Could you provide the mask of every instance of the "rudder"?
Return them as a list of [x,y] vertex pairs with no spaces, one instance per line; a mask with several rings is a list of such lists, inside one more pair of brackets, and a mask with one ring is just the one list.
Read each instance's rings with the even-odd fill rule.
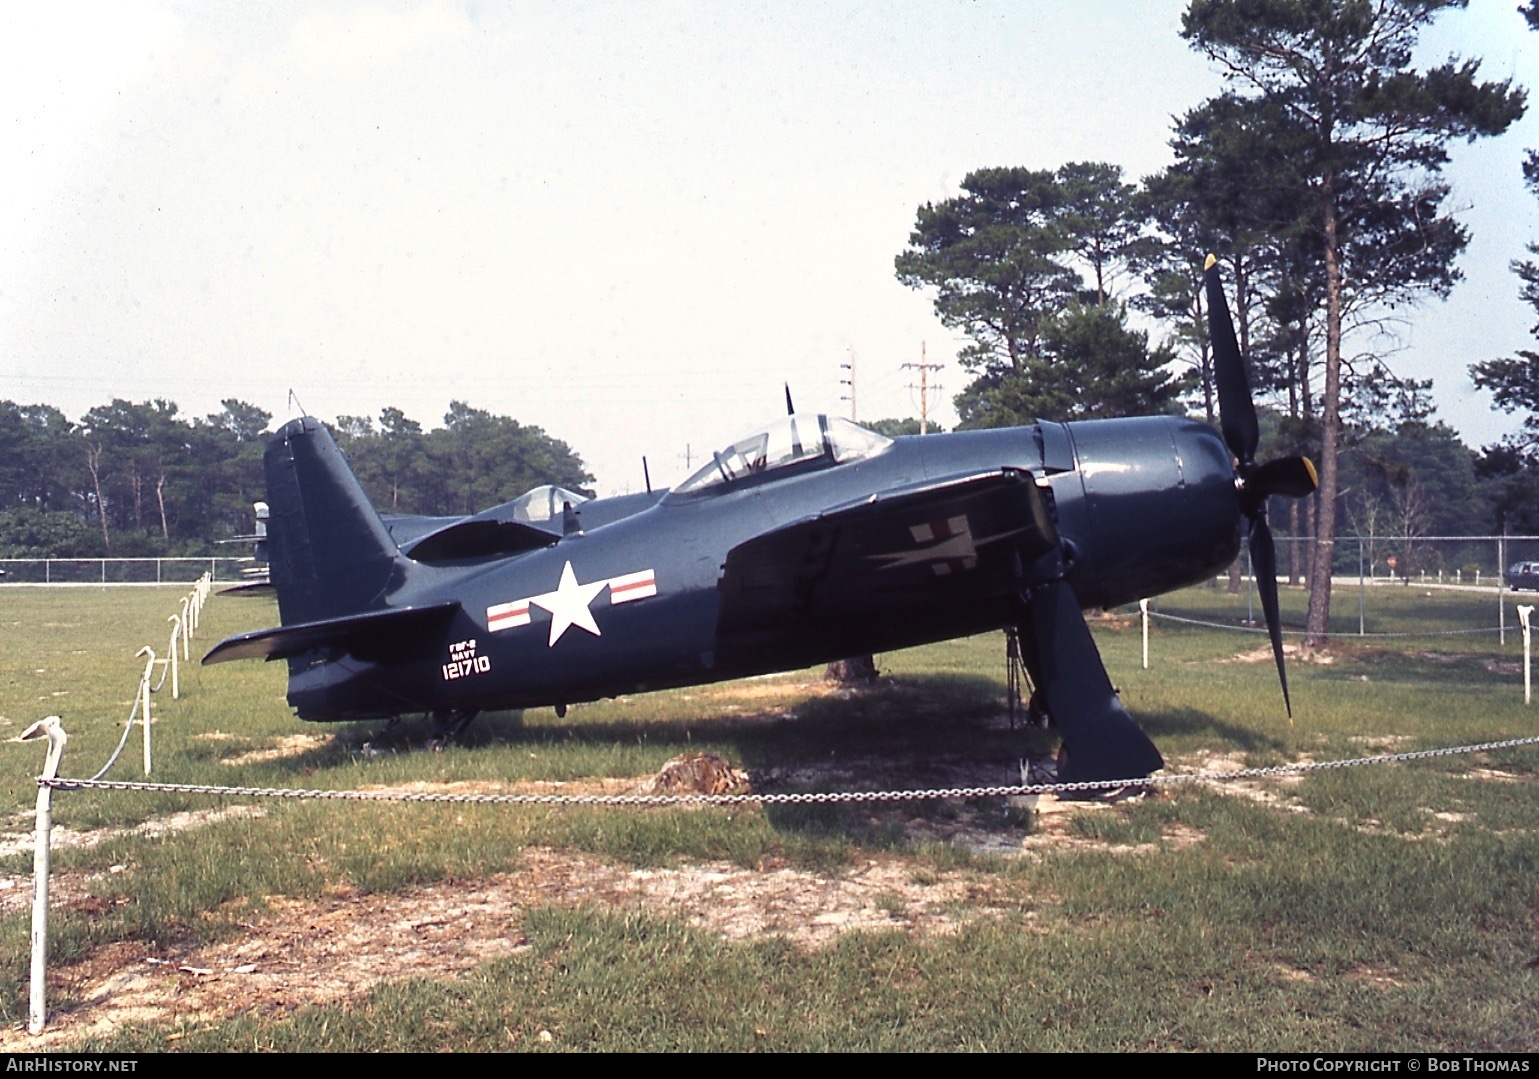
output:
[[289,422],[270,439],[264,454],[264,469],[269,507],[268,538],[271,579],[278,597],[281,621],[287,625],[340,617],[383,607],[382,596],[401,580],[404,559],[326,428],[312,417],[305,417]]

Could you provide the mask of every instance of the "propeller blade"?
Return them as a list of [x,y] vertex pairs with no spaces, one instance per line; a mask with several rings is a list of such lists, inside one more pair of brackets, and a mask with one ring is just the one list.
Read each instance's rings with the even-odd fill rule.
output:
[[1260,597],[1288,715],[1291,719],[1291,706],[1285,668],[1277,583],[1275,545],[1264,514],[1258,513],[1250,517],[1249,543],[1252,571]]
[[1273,459],[1253,469],[1245,478],[1245,485],[1248,493],[1258,500],[1274,495],[1295,498],[1307,497],[1318,487],[1318,475],[1312,460],[1303,456]]
[[1260,595],[1286,708],[1291,719],[1291,703],[1286,676],[1279,608],[1274,541],[1266,519],[1266,499],[1272,495],[1300,498],[1314,492],[1319,482],[1313,463],[1304,456],[1280,458],[1255,467],[1254,456],[1259,440],[1259,425],[1247,374],[1225,298],[1215,256],[1206,259],[1204,281],[1209,307],[1209,320],[1223,439],[1236,459],[1242,494],[1242,510],[1249,523],[1248,540],[1252,569]]
[[1221,429],[1226,445],[1244,467],[1253,460],[1259,440],[1259,426],[1246,371],[1223,290],[1216,258],[1209,254],[1204,277],[1208,301],[1210,337],[1214,353],[1214,373],[1219,403]]

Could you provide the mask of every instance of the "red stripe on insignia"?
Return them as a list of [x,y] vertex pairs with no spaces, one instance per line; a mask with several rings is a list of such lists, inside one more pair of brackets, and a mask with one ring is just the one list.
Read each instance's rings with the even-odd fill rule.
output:
[[657,595],[654,571],[649,569],[642,571],[613,578],[609,580],[610,598],[612,604],[632,601]]
[[489,632],[530,624],[529,600],[520,600],[487,608],[487,622]]

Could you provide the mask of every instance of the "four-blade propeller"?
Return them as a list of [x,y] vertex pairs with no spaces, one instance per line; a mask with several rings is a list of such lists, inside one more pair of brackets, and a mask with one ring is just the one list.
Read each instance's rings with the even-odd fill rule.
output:
[[1218,395],[1222,437],[1236,461],[1237,484],[1242,512],[1247,522],[1252,571],[1260,596],[1285,701],[1290,717],[1291,711],[1284,661],[1277,586],[1275,546],[1266,516],[1266,501],[1272,495],[1300,498],[1314,492],[1318,478],[1312,461],[1302,456],[1278,458],[1258,465],[1254,459],[1259,440],[1259,426],[1246,371],[1222,287],[1215,256],[1209,255],[1205,267],[1205,284],[1209,308],[1210,336],[1214,352],[1214,372]]

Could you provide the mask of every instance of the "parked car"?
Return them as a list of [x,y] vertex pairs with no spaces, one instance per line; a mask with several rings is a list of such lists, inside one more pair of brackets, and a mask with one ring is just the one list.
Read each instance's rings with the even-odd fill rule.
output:
[[1514,563],[1508,570],[1506,577],[1508,585],[1512,590],[1524,590],[1539,591],[1539,562],[1528,561]]

